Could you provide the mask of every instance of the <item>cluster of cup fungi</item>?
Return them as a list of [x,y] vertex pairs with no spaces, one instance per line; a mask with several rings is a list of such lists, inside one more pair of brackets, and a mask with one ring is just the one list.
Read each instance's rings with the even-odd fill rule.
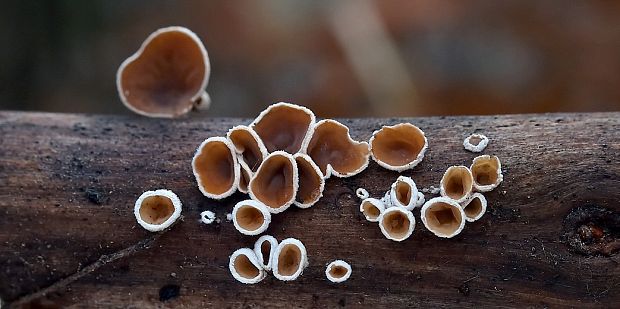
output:
[[[302,106],[281,102],[270,106],[248,125],[239,125],[230,129],[225,136],[208,138],[199,145],[190,163],[199,189],[205,197],[218,200],[228,197],[237,191],[250,196],[234,206],[231,217],[236,230],[245,235],[260,235],[269,227],[271,216],[282,213],[290,207],[310,208],[322,198],[327,178],[354,176],[365,170],[371,158],[384,168],[399,172],[411,169],[421,162],[428,147],[428,142],[422,130],[410,123],[385,126],[373,133],[369,142],[352,140],[347,126],[332,119],[317,120],[313,112]],[[205,90],[210,74],[209,59],[204,45],[192,31],[181,26],[158,29],[148,37],[137,52],[122,63],[117,74],[117,88],[122,102],[135,113],[150,117],[178,117],[192,110],[209,107],[210,99]],[[360,210],[368,221],[378,222],[382,232],[389,240],[402,241],[412,235],[415,225],[414,209],[421,207],[420,216],[425,227],[437,236],[448,238],[455,236],[462,230],[465,222],[478,220],[486,210],[486,200],[482,193],[490,191],[502,181],[501,165],[497,157],[485,155],[475,158],[471,166],[451,166],[444,174],[440,184],[441,196],[427,201],[411,178],[400,175],[382,199],[370,198],[365,190],[359,189],[357,193],[362,199]],[[229,269],[234,278],[242,283],[253,284],[263,280],[270,270],[276,278],[285,281],[298,279],[309,262],[305,246],[298,239],[288,238],[279,242],[272,236],[262,235],[252,248],[240,248],[230,256]],[[139,224],[148,231],[157,232],[170,227],[181,215],[182,204],[178,196],[168,190],[145,191],[135,203],[134,214]],[[346,281],[352,273],[351,267],[346,261],[336,260],[327,265],[325,272],[327,279],[336,283]],[[489,142],[483,135],[473,135],[464,141],[464,148],[479,153]],[[201,215],[201,222],[209,224],[216,220],[214,212],[204,211]]]

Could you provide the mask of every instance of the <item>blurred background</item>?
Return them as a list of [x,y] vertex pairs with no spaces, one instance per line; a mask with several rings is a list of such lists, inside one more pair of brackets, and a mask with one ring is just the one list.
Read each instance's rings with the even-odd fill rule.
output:
[[3,1],[0,17],[0,109],[64,112],[130,114],[118,99],[114,75],[120,63],[137,50],[144,39],[157,28],[172,25],[186,26],[200,35],[210,55],[212,72],[207,90],[214,101],[209,116],[234,116],[253,117],[272,102],[287,101],[307,106],[323,117],[402,116],[620,110],[620,1],[496,1],[376,0],[311,1],[303,0],[169,1],[163,0],[137,1],[76,0]]

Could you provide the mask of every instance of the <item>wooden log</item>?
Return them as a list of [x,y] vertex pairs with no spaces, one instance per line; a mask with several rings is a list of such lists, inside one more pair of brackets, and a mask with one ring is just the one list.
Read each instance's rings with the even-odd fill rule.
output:
[[[311,264],[297,282],[280,282],[271,276],[256,285],[247,286],[235,281],[228,271],[228,257],[236,248],[251,246],[257,237],[242,236],[225,217],[236,202],[246,197],[238,193],[218,203],[202,196],[197,187],[189,163],[197,145],[208,136],[222,136],[231,126],[250,122],[245,119],[205,119],[159,120],[131,117],[9,112],[0,112],[0,298],[10,306],[151,307],[165,305],[176,307],[368,307],[403,306],[598,307],[611,307],[620,302],[620,269],[618,265],[620,235],[620,113],[520,115],[500,116],[369,119],[343,119],[355,139],[368,140],[372,132],[381,126],[409,120],[426,131],[430,148],[422,164],[402,174],[412,177],[420,187],[437,186],[444,170],[450,165],[467,164],[477,155],[463,150],[462,140],[472,132],[482,132],[492,139],[484,153],[501,157],[505,182],[487,195],[489,210],[481,220],[467,224],[463,233],[452,239],[438,239],[423,227],[415,210],[417,225],[413,237],[401,243],[386,240],[375,223],[364,221],[354,190],[363,186],[374,196],[381,196],[398,175],[372,163],[364,173],[348,179],[329,178],[324,197],[312,209],[291,209],[274,217],[268,233],[279,239],[294,237],[306,243]],[[160,188],[172,189],[183,200],[183,220],[162,234],[151,234],[138,226],[132,212],[134,201],[143,191]],[[354,267],[352,277],[342,285],[328,282],[324,275],[325,265],[336,258],[346,260]],[[199,212],[212,209],[220,221],[211,225],[199,224]]]

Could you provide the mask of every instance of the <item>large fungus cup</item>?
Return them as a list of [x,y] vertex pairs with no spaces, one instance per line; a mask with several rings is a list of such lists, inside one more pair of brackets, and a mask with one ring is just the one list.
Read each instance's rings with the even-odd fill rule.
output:
[[237,157],[232,145],[226,138],[220,137],[211,137],[202,142],[198,148],[192,160],[193,173],[195,177],[201,192],[207,197],[215,199],[221,199],[229,196],[235,192],[238,186],[240,177],[240,168],[237,162]]
[[360,212],[362,212],[368,222],[377,222],[380,216],[385,210],[385,205],[381,200],[373,198],[365,198],[360,204]]
[[241,160],[249,167],[252,172],[255,172],[268,153],[262,141],[255,131],[249,127],[240,125],[242,126],[236,126],[229,130],[226,137],[232,142],[237,153],[241,156]]
[[259,201],[266,205],[271,213],[279,213],[287,209],[295,200],[299,182],[298,175],[298,170],[296,162],[292,155],[282,151],[276,151],[268,156],[262,163],[254,175],[249,184],[249,193],[251,198]]
[[500,160],[497,156],[482,155],[475,158],[470,168],[473,175],[474,184],[473,184],[476,190],[482,192],[487,192],[492,190],[498,186],[503,181],[503,177]]
[[259,115],[249,126],[258,134],[265,146],[268,152],[283,151],[293,154],[299,152],[304,144],[305,144],[312,134],[312,129],[315,122],[315,116],[313,112],[307,108],[289,103],[280,102],[272,105],[262,112]]
[[325,179],[329,178],[332,174],[338,177],[349,177],[357,174],[364,170],[368,165],[370,153],[369,147],[366,142],[358,142],[352,139],[349,134],[349,129],[344,125],[336,121],[329,119],[317,122],[312,137],[303,149],[304,153],[308,154],[320,169]]
[[473,193],[465,202],[461,203],[461,207],[462,207],[465,214],[465,218],[467,222],[473,222],[481,218],[485,214],[487,207],[487,201],[485,197],[480,193]]
[[283,281],[288,281],[297,279],[302,273],[305,268],[308,264],[308,259],[305,246],[299,240],[292,238],[288,238],[279,243],[273,258],[272,267],[273,273],[276,278]]
[[409,210],[413,210],[417,205],[418,197],[419,193],[416,185],[414,181],[409,177],[399,176],[397,180],[392,184],[390,191],[390,200],[393,206],[403,207]]
[[370,140],[370,147],[373,159],[381,166],[387,169],[397,171],[403,171],[414,167],[423,160],[428,144],[427,139],[423,131],[416,126],[409,123],[403,123],[392,126],[384,126],[379,130],[374,132]]
[[391,207],[382,212],[378,220],[381,231],[387,239],[395,241],[403,241],[412,235],[415,225],[415,219],[411,211],[401,207]]
[[434,234],[439,237],[446,238],[451,238],[459,234],[463,230],[466,219],[465,218],[465,213],[459,204],[450,198],[441,197],[437,197],[426,202],[422,207],[420,216],[425,227]]
[[272,236],[268,235],[263,235],[256,241],[254,247],[254,251],[260,264],[262,265],[265,270],[270,271],[272,268],[272,263],[278,244],[277,239]]
[[473,179],[471,171],[465,166],[451,166],[445,172],[440,182],[440,192],[442,196],[451,198],[458,203],[465,201],[471,194],[473,189]]
[[237,203],[233,209],[232,216],[233,224],[238,231],[245,235],[259,235],[267,229],[271,221],[271,215],[267,207],[263,203],[253,200],[245,200]]
[[205,91],[210,73],[210,64],[206,49],[196,34],[186,28],[180,27],[168,27],[160,29],[149,35],[137,52],[125,60],[120,66],[117,73],[117,87],[120,98],[126,107],[135,112],[144,116],[170,118],[185,114],[194,107],[207,108],[211,101]]
[[229,270],[235,279],[245,284],[254,284],[259,282],[266,277],[266,272],[259,262],[253,250],[248,248],[242,248],[235,251],[231,256],[229,262]]
[[136,200],[134,208],[134,214],[138,223],[147,230],[153,232],[161,231],[172,225],[180,216],[182,209],[182,203],[176,194],[168,190],[161,189],[159,190],[145,192]]
[[346,281],[351,276],[352,270],[351,265],[346,262],[342,260],[335,260],[328,264],[325,271],[326,276],[329,281],[336,283],[340,283]]
[[308,155],[298,153],[294,155],[297,164],[299,179],[299,186],[296,198],[295,205],[301,208],[308,208],[315,204],[322,196],[325,184],[325,181],[319,168]]

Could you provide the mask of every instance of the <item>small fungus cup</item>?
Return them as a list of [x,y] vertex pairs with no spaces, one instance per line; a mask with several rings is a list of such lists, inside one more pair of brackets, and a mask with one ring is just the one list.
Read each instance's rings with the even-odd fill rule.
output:
[[367,221],[372,222],[377,222],[380,216],[385,210],[385,205],[381,200],[373,198],[365,198],[360,204],[360,210],[364,215]]
[[503,177],[500,160],[497,156],[482,155],[475,158],[470,168],[472,173],[474,182],[473,184],[475,189],[480,192],[487,192],[494,189],[503,181]]
[[176,194],[171,191],[163,189],[152,191],[146,191],[136,200],[134,208],[134,214],[138,223],[144,228],[149,231],[154,232],[162,231],[172,225],[180,216],[182,209],[182,203]]
[[226,138],[220,137],[210,137],[200,144],[192,160],[192,166],[193,172],[200,190],[205,196],[214,199],[223,199],[233,194],[237,189],[240,177],[240,168],[237,162],[237,157],[233,148],[234,147]]
[[341,283],[349,279],[351,275],[352,271],[351,265],[342,260],[335,260],[328,264],[325,271],[325,274],[328,280],[335,283]]
[[215,213],[214,213],[211,211],[204,211],[200,213],[200,217],[201,217],[200,221],[205,224],[209,224],[213,223],[216,219]]
[[393,206],[397,206],[406,208],[408,210],[412,210],[417,206],[419,192],[415,183],[410,177],[399,176],[397,180],[392,184],[390,191],[390,200]]
[[424,132],[414,125],[409,123],[402,123],[392,126],[384,126],[379,130],[374,132],[369,142],[373,159],[381,166],[387,169],[397,171],[402,171],[413,168],[423,160],[428,144]]
[[465,166],[452,166],[447,169],[442,178],[440,184],[440,192],[442,196],[450,198],[454,200],[458,203],[465,201],[471,194],[473,189],[473,179],[471,171]]
[[296,280],[302,273],[305,268],[308,264],[308,259],[305,246],[299,240],[292,238],[288,238],[279,243],[275,253],[273,257],[272,266],[273,273],[276,278],[283,281],[287,281]]
[[254,175],[249,184],[249,193],[251,198],[261,202],[266,205],[271,213],[280,213],[287,209],[294,202],[298,190],[299,182],[298,170],[296,162],[293,156],[283,151],[277,151],[270,154],[262,163]]
[[465,213],[459,204],[450,198],[438,197],[430,200],[425,203],[421,210],[421,219],[426,228],[438,237],[447,238],[451,238],[459,234],[463,230],[466,219],[465,218]]
[[238,281],[245,284],[254,284],[259,282],[266,277],[266,272],[260,264],[253,250],[246,248],[242,248],[235,251],[231,256],[229,262],[229,269],[233,277]]
[[278,241],[273,236],[267,235],[263,235],[256,241],[254,247],[254,251],[260,264],[262,265],[265,270],[270,271],[272,268],[272,262],[278,245]]
[[487,201],[485,197],[480,193],[474,193],[463,203],[461,205],[465,214],[465,219],[469,222],[473,222],[481,218],[485,214],[487,207]]
[[302,147],[311,136],[315,121],[315,116],[313,112],[305,107],[284,102],[280,102],[272,105],[259,114],[259,116],[249,125],[260,137],[266,148],[269,153],[281,150],[290,154],[294,154],[300,151]]
[[322,197],[325,184],[325,181],[319,168],[310,157],[304,154],[298,153],[294,155],[297,164],[299,179],[299,184],[298,191],[296,196],[295,205],[301,208],[308,208],[314,205]]
[[237,203],[233,209],[232,216],[233,224],[238,231],[245,235],[259,235],[267,229],[271,221],[271,215],[267,207],[263,203],[253,200],[245,200]]
[[489,142],[489,138],[482,134],[472,134],[465,139],[463,143],[464,148],[469,151],[476,153],[482,152],[487,146]]
[[250,171],[255,172],[268,153],[262,141],[256,132],[249,127],[240,125],[241,126],[236,126],[229,130],[226,137],[231,141],[237,154],[241,155],[240,161],[244,162],[249,167]]
[[381,231],[387,239],[400,242],[407,239],[412,235],[415,225],[415,219],[411,211],[401,207],[391,207],[382,212],[378,219],[379,224]]

